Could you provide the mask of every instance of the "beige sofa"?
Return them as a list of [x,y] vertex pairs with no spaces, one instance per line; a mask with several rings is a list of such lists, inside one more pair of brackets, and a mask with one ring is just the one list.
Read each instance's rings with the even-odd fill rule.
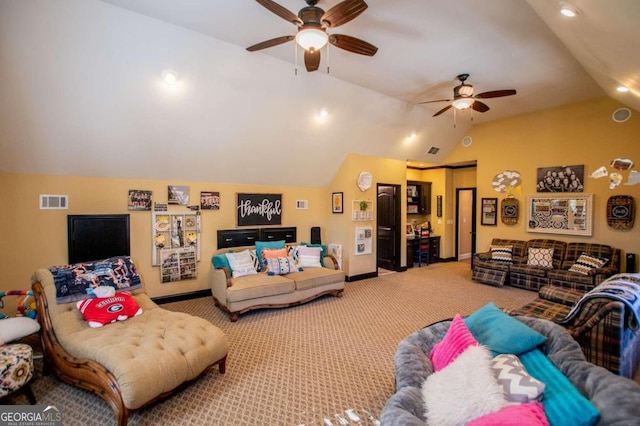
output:
[[229,346],[226,336],[220,329],[204,319],[184,313],[169,311],[161,308],[152,301],[144,291],[144,287],[131,291],[137,304],[143,309],[142,314],[97,328],[91,328],[78,310],[75,302],[57,303],[57,290],[52,272],[48,269],[37,269],[32,278],[32,286],[37,304],[37,317],[42,329],[41,337],[44,351],[45,370],[52,370],[61,379],[70,384],[91,391],[106,400],[115,412],[118,425],[126,425],[130,411],[140,408],[160,398],[170,395],[173,391],[217,365],[221,373],[225,373],[225,364]]
[[[228,312],[231,322],[238,321],[239,315],[254,309],[287,307],[308,302],[321,296],[328,294],[338,297],[343,295],[345,283],[345,273],[339,269],[337,261],[332,255],[324,257],[324,268],[306,268],[302,271],[283,275],[268,275],[265,271],[257,274],[234,278],[227,267],[214,267],[212,258],[211,285],[212,295],[216,306]],[[233,247],[234,253],[249,249],[255,249],[255,246]],[[230,249],[226,248],[217,251],[214,255],[227,253]]]

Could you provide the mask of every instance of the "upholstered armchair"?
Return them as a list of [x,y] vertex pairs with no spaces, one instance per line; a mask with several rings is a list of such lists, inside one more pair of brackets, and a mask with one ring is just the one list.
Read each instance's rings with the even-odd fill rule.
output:
[[[506,311],[512,315],[519,315],[550,320],[564,327],[580,345],[588,361],[603,367],[616,374],[633,378],[640,364],[640,336],[638,320],[640,305],[640,274],[618,274],[606,280],[599,286],[587,293],[574,289],[551,285],[542,287],[537,299],[520,308]],[[627,298],[637,300],[634,306],[612,292],[608,294],[602,291],[602,286],[622,279],[637,283],[635,289],[630,290]]]

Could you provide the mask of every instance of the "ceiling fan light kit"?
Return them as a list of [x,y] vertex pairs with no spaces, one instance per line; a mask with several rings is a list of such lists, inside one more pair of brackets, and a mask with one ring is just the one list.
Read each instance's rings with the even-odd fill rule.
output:
[[342,34],[329,34],[326,30],[335,28],[352,20],[361,14],[368,7],[364,0],[344,0],[326,11],[316,6],[318,0],[305,0],[308,6],[301,9],[297,15],[272,0],[255,0],[271,12],[299,27],[295,36],[281,36],[255,44],[246,49],[251,52],[276,46],[293,40],[304,49],[304,57],[305,67],[308,72],[316,71],[319,67],[320,61],[320,50],[328,43],[349,52],[369,56],[374,56],[378,49],[366,41],[350,36]]

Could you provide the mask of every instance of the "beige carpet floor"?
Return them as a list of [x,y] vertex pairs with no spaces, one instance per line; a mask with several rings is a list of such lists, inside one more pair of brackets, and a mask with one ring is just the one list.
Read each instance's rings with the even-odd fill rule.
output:
[[[378,425],[381,409],[394,391],[393,359],[398,343],[408,335],[428,324],[451,317],[456,313],[467,314],[491,301],[502,307],[518,307],[535,298],[537,293],[508,287],[496,288],[471,282],[470,264],[453,262],[434,264],[400,273],[390,273],[370,279],[347,283],[343,298],[327,296],[297,307],[256,311],[241,316],[238,322],[231,323],[209,298],[204,298],[162,305],[167,309],[186,312],[205,318],[224,330],[230,343],[226,374],[221,375],[214,370],[178,394],[135,413],[130,419],[129,425],[321,425],[325,426]],[[53,404],[62,409],[66,425],[113,425],[116,419],[107,404],[91,393],[71,387],[52,376],[36,378],[32,386],[39,404]],[[25,404],[27,398],[16,396],[11,402]]]

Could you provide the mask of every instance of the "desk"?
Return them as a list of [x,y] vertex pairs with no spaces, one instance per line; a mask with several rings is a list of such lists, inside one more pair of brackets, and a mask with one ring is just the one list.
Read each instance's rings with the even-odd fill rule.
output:
[[[429,251],[429,255],[428,264],[439,262],[440,240],[440,236],[434,236],[432,235],[428,237]],[[406,265],[408,269],[414,267],[414,262],[419,242],[418,238],[411,239],[407,238],[407,254]]]

